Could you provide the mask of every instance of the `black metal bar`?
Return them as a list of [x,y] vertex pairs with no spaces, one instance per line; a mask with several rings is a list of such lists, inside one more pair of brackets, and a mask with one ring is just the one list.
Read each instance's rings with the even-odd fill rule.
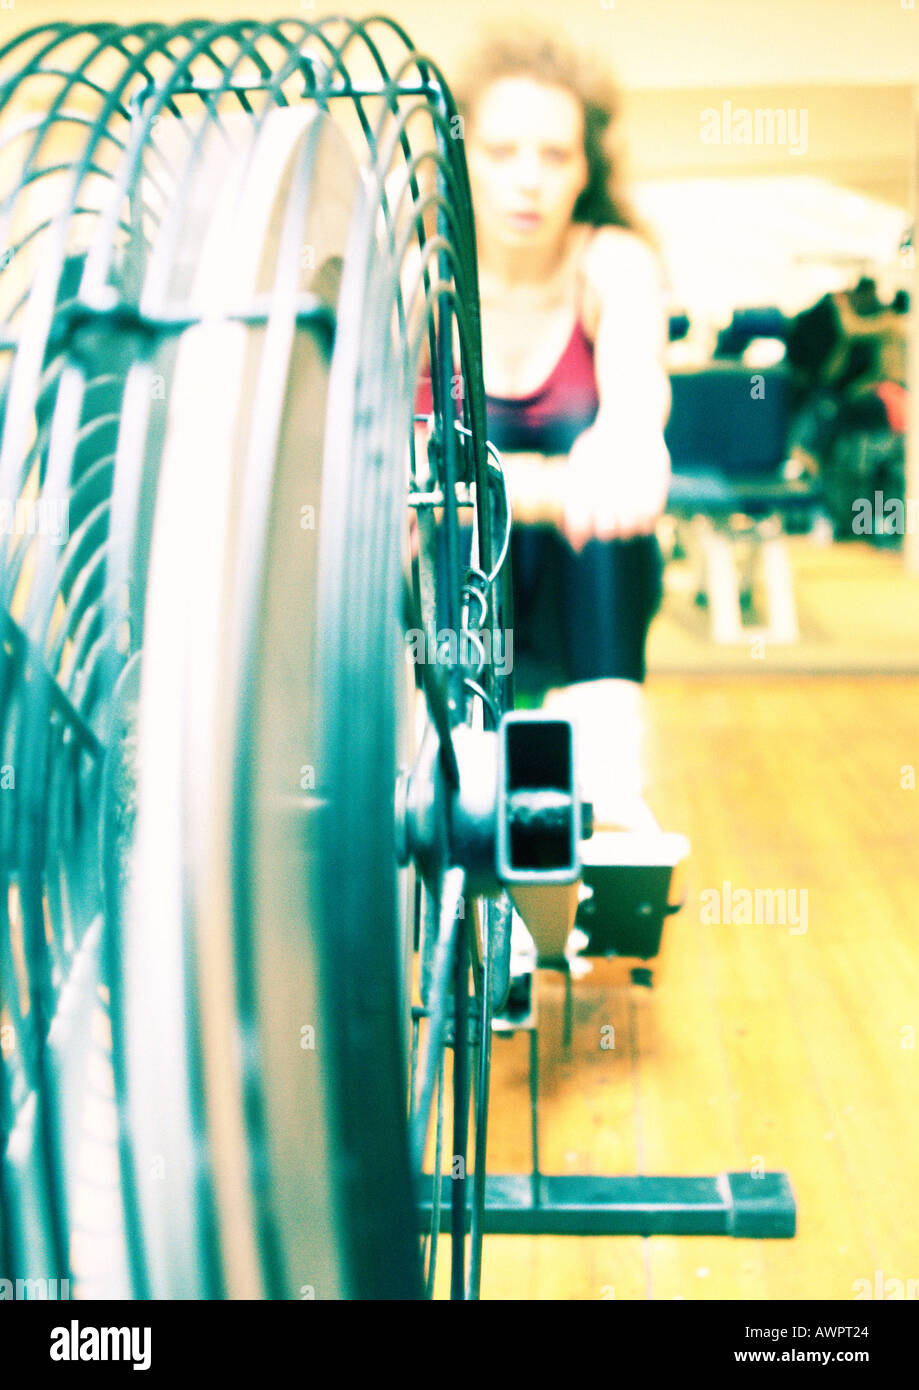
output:
[[34,673],[47,683],[52,704],[62,716],[89,753],[97,759],[105,755],[104,745],[73,704],[67,694],[44,664],[43,654],[10,615],[6,613],[0,616],[4,621],[4,639],[10,640],[20,659],[30,662]]
[[431,1211],[427,1264],[425,1276],[425,1296],[429,1299],[433,1298],[438,1238],[441,1224],[433,1219],[434,1206],[440,1207],[442,1188],[442,1149],[443,1127],[444,1073],[444,1057],[442,1053],[437,1083],[435,1140],[434,1155],[434,1196]]
[[422,1169],[439,1059],[444,1047],[449,991],[454,973],[461,919],[457,910],[466,883],[462,869],[451,868],[444,877],[439,914],[436,924],[437,941],[433,964],[430,997],[428,1003],[429,1016],[428,1035],[420,1072],[421,1080],[416,1091],[415,1105],[410,1118],[410,1147],[413,1171],[421,1173]]
[[[709,1177],[625,1176],[541,1176],[535,1193],[532,1175],[487,1175],[486,1184],[485,1233],[492,1235],[536,1234],[590,1236],[713,1235],[761,1239],[788,1239],[796,1235],[796,1203],[786,1174],[777,1172],[758,1175],[742,1172]],[[425,1175],[420,1221],[431,1223],[430,1175]],[[452,1216],[449,1207],[441,1206],[441,1230],[447,1229]],[[472,1211],[467,1208],[467,1227]]]
[[[437,370],[439,374],[441,403],[444,415],[453,411],[452,384],[454,371],[453,350],[453,306],[449,297],[441,296],[438,304],[437,327]],[[460,607],[459,595],[451,579],[460,574],[460,549],[458,519],[455,507],[447,506],[444,513],[447,573],[451,577],[446,586],[446,607],[440,619],[451,632],[459,632]],[[440,482],[443,492],[454,499],[457,477],[457,442],[452,417],[442,419],[441,458],[442,472]],[[451,698],[458,718],[462,718],[463,700],[462,673],[457,665],[448,672]],[[447,251],[441,248],[438,253],[439,280],[449,284],[452,269]],[[438,209],[438,236],[446,237],[448,230],[442,209]],[[443,177],[438,168],[438,179]]]
[[466,1166],[468,1146],[469,1098],[470,1069],[469,1065],[467,928],[465,918],[460,918],[454,976],[454,1021],[453,1110],[453,1150],[451,1166],[451,1299],[462,1300],[466,1297],[465,1276],[465,1256]]
[[[144,313],[137,306],[113,297],[110,303],[93,305],[79,300],[74,302],[67,315],[70,320],[69,331],[77,331],[85,326],[100,323],[107,328],[150,335],[181,333],[194,326],[218,319],[253,326],[267,325],[273,313],[269,295],[259,295],[249,307],[230,308],[216,316],[174,309],[166,309],[154,314]],[[322,324],[333,334],[335,326],[335,313],[328,303],[315,294],[306,293],[296,296],[294,316],[297,323],[314,321]]]
[[[502,910],[497,902],[489,902],[483,909],[484,937],[479,985],[479,1003],[480,1007],[475,1102],[474,1172],[473,1177],[470,1262],[467,1293],[470,1300],[478,1300],[480,1293],[482,1251],[485,1211],[485,1183],[487,1148],[487,1126],[490,1092],[490,1077],[492,1010],[492,980],[495,950],[495,928],[497,915]],[[471,952],[474,960],[474,941],[470,938]]]
[[[192,82],[170,89],[168,93],[170,100],[176,96],[195,95],[203,99],[230,94],[262,91],[272,93],[277,90],[277,80],[264,82],[237,81],[211,84]],[[353,100],[384,96],[388,94],[388,85],[357,87],[350,83],[343,83],[338,86],[321,88],[322,99],[345,97]],[[424,83],[411,85],[399,85],[395,89],[399,97],[418,96],[429,99],[438,93],[436,88]],[[152,96],[159,95],[162,89],[154,84],[149,84],[132,95],[130,103],[138,109]],[[304,54],[303,72],[310,63],[311,55]],[[313,95],[315,90],[309,90],[305,95]]]
[[565,984],[563,1026],[563,1037],[562,1044],[565,1051],[570,1052],[573,1035],[573,993],[571,971],[566,960],[563,972]]
[[531,1115],[531,1141],[532,1163],[531,1188],[534,1202],[538,1201],[540,1186],[539,1149],[539,1059],[538,1031],[534,1026],[530,1030],[529,1057],[530,1107]]

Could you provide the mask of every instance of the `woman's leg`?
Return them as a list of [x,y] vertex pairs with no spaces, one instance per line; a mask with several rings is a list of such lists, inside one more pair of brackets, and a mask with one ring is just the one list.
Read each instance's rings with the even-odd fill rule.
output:
[[565,598],[565,629],[567,665],[572,683],[616,678],[641,684],[645,677],[645,645],[650,624],[661,603],[663,564],[657,537],[653,533],[622,540],[590,541],[579,554],[566,547]]
[[571,685],[548,693],[543,707],[571,719],[576,729],[582,793],[593,805],[596,828],[657,828],[643,797],[644,783],[642,765],[643,713],[642,684],[645,674],[645,647],[648,629],[662,598],[662,559],[655,535],[607,542],[591,541],[579,555],[569,551],[566,588],[566,634]]
[[575,729],[577,767],[582,797],[593,804],[595,829],[655,830],[658,825],[644,800],[643,751],[643,693],[640,683],[622,679],[606,679],[579,683],[548,692],[543,706],[547,713],[570,719]]
[[[659,828],[644,799],[642,770],[644,649],[648,629],[662,597],[662,560],[656,537],[639,537],[634,541],[592,542],[577,556],[556,534],[551,535],[527,553],[522,546],[514,584],[522,590],[515,613],[515,629],[521,612],[526,615],[525,631],[565,646],[564,659],[573,683],[546,691],[542,705],[547,714],[570,719],[575,731],[576,772],[582,797],[593,805],[595,829],[655,830]],[[512,932],[512,976],[518,981],[535,969],[538,952],[520,916],[515,911]],[[543,606],[533,603],[534,594],[542,586]]]

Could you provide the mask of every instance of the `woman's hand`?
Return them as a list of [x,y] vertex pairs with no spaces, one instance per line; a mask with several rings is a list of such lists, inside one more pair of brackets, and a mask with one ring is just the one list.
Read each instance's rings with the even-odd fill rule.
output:
[[590,539],[624,539],[653,532],[666,504],[670,479],[669,455],[660,435],[650,430],[629,449],[629,440],[618,433],[615,441],[607,438],[601,430],[591,427],[577,438],[570,453],[566,473],[562,530],[574,550],[579,552]]
[[592,538],[607,540],[651,533],[665,508],[670,480],[670,459],[660,435],[646,436],[616,458],[624,443],[621,433],[614,441],[594,426],[578,436],[568,456],[545,456],[537,454],[505,454],[502,459],[510,490],[514,522],[528,525],[552,525],[558,528],[577,552]]
[[620,228],[604,228],[594,234],[585,257],[584,316],[593,332],[599,408],[595,422],[576,439],[569,456],[562,527],[574,550],[580,550],[591,537],[607,540],[651,533],[666,505],[670,479],[670,461],[663,434],[670,407],[670,387],[664,364],[667,319],[661,272],[656,256],[637,236]]
[[567,473],[567,458],[520,452],[502,454],[502,464],[510,495],[513,520],[517,523],[532,525],[552,525],[562,528],[564,523],[565,480]]

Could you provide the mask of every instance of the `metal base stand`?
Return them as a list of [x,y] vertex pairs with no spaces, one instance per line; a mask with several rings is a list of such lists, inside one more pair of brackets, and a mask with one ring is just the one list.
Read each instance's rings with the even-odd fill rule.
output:
[[[722,1174],[716,1177],[616,1176],[487,1175],[486,1180],[484,1234],[519,1235],[714,1235],[744,1238],[792,1238],[796,1229],[795,1201],[785,1173],[765,1173],[757,1177],[744,1172]],[[423,1220],[430,1222],[431,1198],[428,1177],[422,1204]],[[441,1231],[448,1231],[451,1213],[448,1201],[441,1206]]]
[[[716,1176],[580,1175],[544,1175],[539,1167],[539,1064],[537,1014],[534,1000],[529,1014],[518,1021],[495,1020],[499,1033],[528,1032],[532,1162],[531,1174],[486,1175],[483,1233],[497,1235],[720,1235],[741,1238],[792,1238],[796,1231],[796,1206],[786,1173],[727,1172]],[[425,1174],[420,1218],[427,1229],[431,1220],[431,1176]],[[447,1191],[441,1201],[441,1232],[450,1230],[451,1212],[450,1195]]]

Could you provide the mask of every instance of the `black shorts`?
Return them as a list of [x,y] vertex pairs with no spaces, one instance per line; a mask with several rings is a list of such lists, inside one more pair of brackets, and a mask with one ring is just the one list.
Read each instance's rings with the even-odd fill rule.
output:
[[592,540],[576,554],[556,529],[543,526],[514,526],[511,545],[514,600],[513,630],[515,686],[522,692],[537,695],[554,686],[590,680],[617,678],[641,682],[645,679],[645,647],[648,628],[661,603],[663,563],[656,535],[606,541]]

